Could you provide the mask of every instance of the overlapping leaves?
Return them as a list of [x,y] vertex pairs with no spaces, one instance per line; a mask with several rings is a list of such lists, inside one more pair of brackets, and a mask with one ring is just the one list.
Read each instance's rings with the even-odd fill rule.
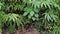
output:
[[23,15],[23,16],[27,16],[29,18],[27,19],[37,20],[39,16],[38,13],[39,12],[37,8],[36,10],[31,7],[27,7],[23,10],[25,11]]
[[[0,0],[0,25],[2,25],[2,23],[5,23],[7,25],[8,24],[9,25],[10,24],[10,26],[8,26],[12,28],[13,25],[15,26],[17,24],[17,26],[23,25],[23,22],[24,24],[27,22],[25,20],[27,20],[28,23],[28,20],[32,20],[35,21],[35,20],[42,20],[38,22],[40,22],[43,23],[42,21],[44,21],[44,23],[46,24],[46,23],[49,23],[49,22],[54,22],[53,25],[56,22],[57,24],[59,13],[56,13],[56,12],[59,12],[60,11],[60,6],[57,4],[58,3],[57,0]],[[18,14],[18,11],[21,13],[22,12],[22,14],[20,15],[20,14]],[[14,11],[17,12],[17,14],[14,13]],[[39,17],[41,17],[43,20],[40,19]],[[26,17],[27,19],[24,19]],[[8,14],[5,13],[7,12]],[[14,24],[12,25],[13,22]],[[47,11],[47,10],[49,10]],[[5,11],[7,11],[5,12]],[[42,12],[42,14],[41,13]],[[42,15],[42,14],[44,14]],[[57,3],[56,2],[57,2]],[[47,8],[47,9],[46,9]],[[53,11],[53,12],[52,11]],[[9,13],[8,13],[9,12]],[[56,14],[55,13],[56,13]],[[48,25],[47,26],[48,26]]]
[[48,12],[44,13],[45,14],[45,18],[48,22],[51,21],[51,22],[55,21],[56,22],[58,18],[58,16],[54,15],[54,14],[50,12],[46,13]]
[[19,26],[23,23],[21,22],[24,22],[23,17],[17,14],[10,14],[12,13],[4,15],[3,16],[2,18],[4,23],[8,22],[9,25],[11,21],[12,23],[10,24],[14,23],[15,24],[16,22],[17,26]]

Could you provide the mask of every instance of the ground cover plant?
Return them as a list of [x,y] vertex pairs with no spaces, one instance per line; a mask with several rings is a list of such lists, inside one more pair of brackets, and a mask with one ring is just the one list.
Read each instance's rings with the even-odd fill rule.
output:
[[[49,31],[50,33],[50,31],[54,33],[52,34],[60,34],[60,2],[59,4],[60,0],[0,0],[0,34],[3,34],[1,33],[7,30],[10,32],[13,32],[16,28],[16,30],[21,29],[25,29],[23,28],[28,29],[30,26],[32,26],[40,32],[41,31]],[[31,25],[31,24],[32,24],[33,25]]]

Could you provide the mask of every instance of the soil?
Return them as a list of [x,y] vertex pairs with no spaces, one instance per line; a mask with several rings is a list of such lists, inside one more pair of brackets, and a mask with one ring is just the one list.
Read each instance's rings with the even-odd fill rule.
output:
[[[33,26],[31,26],[27,29],[26,30],[23,26],[22,28],[17,30],[16,28],[12,33],[10,33],[8,30],[4,32],[2,34],[53,34],[53,33],[46,30],[43,30],[39,32],[40,31],[36,30]],[[42,27],[42,29],[43,29],[43,28]]]
[[54,34],[52,32],[44,31],[39,32],[38,30],[34,29],[29,29],[24,31],[16,30],[15,31],[11,33],[7,31],[2,33],[5,34]]
[[18,30],[15,30],[15,31],[11,33],[7,31],[2,33],[5,34],[38,34],[40,33],[36,30],[29,29],[29,30],[22,31]]

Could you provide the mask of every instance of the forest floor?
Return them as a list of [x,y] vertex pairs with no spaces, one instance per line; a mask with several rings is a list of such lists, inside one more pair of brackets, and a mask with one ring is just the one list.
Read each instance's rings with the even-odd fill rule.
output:
[[15,31],[11,33],[7,31],[3,32],[3,34],[52,34],[52,32],[44,31],[39,32],[38,30],[34,29],[29,29],[27,30],[23,29],[23,31],[17,30],[15,30]]
[[12,32],[11,33],[7,30],[8,31],[3,32],[3,34],[52,34],[54,33],[47,31],[49,30],[45,30],[42,28],[43,29],[39,32],[34,26],[31,25],[30,27],[28,26],[30,28],[25,29],[27,28],[21,27],[21,29],[16,29]]

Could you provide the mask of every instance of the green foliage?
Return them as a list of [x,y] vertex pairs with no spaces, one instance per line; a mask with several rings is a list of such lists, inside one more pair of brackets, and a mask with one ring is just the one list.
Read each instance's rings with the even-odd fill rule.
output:
[[[10,14],[3,15],[2,19],[3,19],[3,22],[5,22],[5,23],[8,22],[9,25],[11,23],[12,24],[12,23],[15,23],[13,24],[14,25],[16,22],[17,26],[18,26],[23,23],[22,22],[24,22],[23,17],[17,14],[11,14],[11,13]],[[13,22],[11,23],[11,22]]]
[[23,10],[25,11],[23,15],[23,16],[27,16],[29,18],[27,19],[32,19],[34,22],[34,20],[38,20],[39,15],[38,12],[39,12],[38,9],[33,9],[33,7],[27,7]]
[[56,22],[58,18],[57,15],[54,15],[53,11],[50,11],[43,14],[46,16],[44,16],[47,21],[50,22],[51,20],[51,22],[55,21]]
[[[53,29],[54,32],[55,28],[53,28],[52,26],[55,26],[55,25],[58,26],[57,24],[60,24],[60,3],[59,2],[60,2],[60,0],[0,0],[0,26],[2,28],[2,27],[5,24],[10,26],[8,26],[9,28],[8,27],[9,31],[12,31],[16,27],[17,24],[18,28],[20,28],[20,26],[22,26],[28,23],[30,23],[31,21],[33,21],[38,23],[35,23],[36,28],[40,30],[41,27],[40,26],[42,25],[44,25],[46,28]],[[56,24],[54,25],[54,24]],[[37,21],[38,21],[38,22]],[[52,25],[51,25],[52,24]],[[38,27],[39,26],[39,27]],[[51,27],[52,27],[52,28]],[[58,28],[58,27],[57,28]],[[56,31],[57,31],[57,30]]]
[[[8,27],[9,25],[9,31],[11,31],[12,29],[12,32],[15,28],[17,24],[18,27],[22,27],[19,25],[23,25],[25,23],[24,20],[23,16],[17,14],[11,13],[7,14],[4,14],[1,18],[2,23],[1,21],[0,23],[2,24],[0,25],[7,24]],[[1,15],[2,15],[2,14],[1,13]]]
[[0,28],[1,28],[3,23],[2,22],[2,18],[5,13],[2,11],[0,11]]

